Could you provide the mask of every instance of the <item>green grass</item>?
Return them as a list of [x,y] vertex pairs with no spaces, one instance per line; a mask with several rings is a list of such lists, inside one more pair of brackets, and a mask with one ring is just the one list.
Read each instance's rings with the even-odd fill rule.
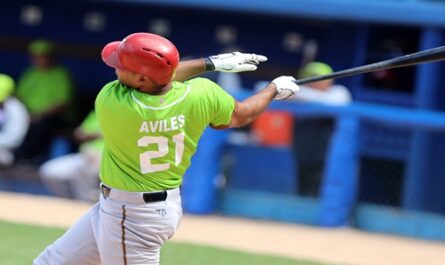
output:
[[9,223],[0,221],[0,265],[27,265],[32,264],[32,260],[48,245],[64,233],[64,229],[47,228],[43,227]]
[[[212,247],[189,244],[168,242],[162,249],[161,260],[161,265],[206,265],[210,264],[215,265],[267,265],[271,264],[276,265],[323,265],[318,263],[303,261],[298,261],[290,259],[272,256],[260,255]],[[32,264],[32,260],[48,245],[64,233],[64,229],[52,228],[12,223],[0,221],[0,265],[27,265]]]
[[185,265],[263,265],[322,265],[321,263],[294,260],[275,256],[261,255],[212,247],[199,245],[178,243],[167,243],[163,248],[161,252],[161,265],[176,265],[180,264]]

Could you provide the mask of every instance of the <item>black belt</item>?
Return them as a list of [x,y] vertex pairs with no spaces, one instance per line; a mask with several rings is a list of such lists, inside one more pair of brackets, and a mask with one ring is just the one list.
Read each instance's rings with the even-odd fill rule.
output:
[[[167,191],[163,190],[165,191],[152,192],[148,193],[142,193],[142,198],[146,203],[155,202],[165,201],[167,198]],[[102,184],[101,187],[101,192],[104,197],[104,198],[108,198],[112,189],[112,188],[109,187]]]

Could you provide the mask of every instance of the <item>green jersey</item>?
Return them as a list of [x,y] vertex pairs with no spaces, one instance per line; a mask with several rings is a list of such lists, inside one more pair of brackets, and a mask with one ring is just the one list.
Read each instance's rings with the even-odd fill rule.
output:
[[96,111],[105,142],[101,167],[101,179],[103,183],[115,188],[131,191],[147,191],[169,189],[175,188],[181,185],[183,175],[190,164],[191,157],[195,152],[198,141],[204,130],[210,124],[216,126],[229,124],[235,107],[235,100],[220,87],[208,79],[196,78],[183,83],[177,82],[172,82],[172,87],[165,95],[150,95],[125,86],[118,81],[114,81],[105,85],[96,98]]
[[[98,120],[95,111],[91,111],[83,121],[80,126],[80,128],[84,133],[89,134],[101,134],[101,132]],[[101,137],[94,140],[85,142],[80,145],[78,150],[82,153],[90,152],[91,151],[102,152],[104,143],[102,137]]]
[[16,95],[22,101],[32,115],[33,114],[43,112],[55,106],[55,105],[68,103],[71,99],[73,85],[69,73],[63,67],[57,66],[47,70],[43,70],[33,67],[28,69],[19,80]]

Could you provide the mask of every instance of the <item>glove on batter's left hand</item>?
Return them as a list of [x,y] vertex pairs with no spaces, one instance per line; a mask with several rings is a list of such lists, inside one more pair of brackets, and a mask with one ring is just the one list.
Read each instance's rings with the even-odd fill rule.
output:
[[[211,56],[206,58],[207,70],[211,70],[225,72],[234,72],[253,71],[257,69],[257,65],[261,62],[267,61],[267,57],[262,55],[253,54],[236,52],[227,53]],[[211,68],[213,64],[213,69]]]
[[282,76],[278,77],[271,81],[275,84],[277,91],[277,95],[273,98],[276,100],[283,100],[288,98],[292,96],[300,90],[300,87],[294,82],[296,81],[294,77],[290,76]]

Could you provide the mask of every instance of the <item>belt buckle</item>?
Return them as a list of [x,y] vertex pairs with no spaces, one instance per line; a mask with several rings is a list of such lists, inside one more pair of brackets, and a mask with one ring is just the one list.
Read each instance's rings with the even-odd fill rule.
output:
[[102,194],[105,199],[108,198],[111,190],[112,189],[104,185],[101,185],[101,190]]

